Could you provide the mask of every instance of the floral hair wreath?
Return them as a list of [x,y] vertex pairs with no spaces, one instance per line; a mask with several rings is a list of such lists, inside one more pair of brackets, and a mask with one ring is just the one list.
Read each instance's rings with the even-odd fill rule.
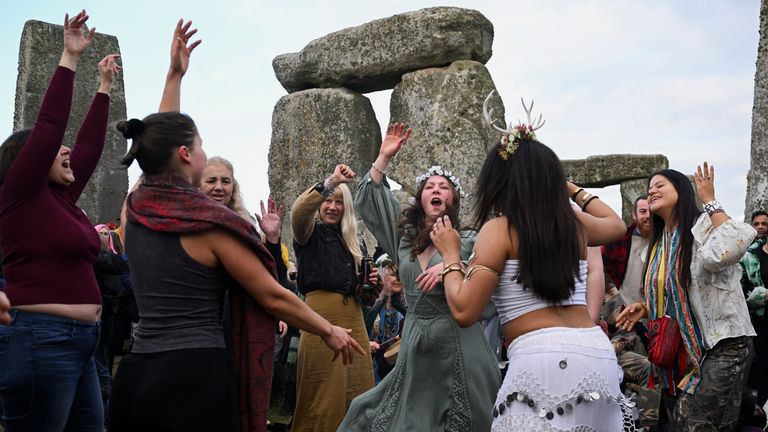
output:
[[447,178],[453,185],[456,189],[460,197],[464,197],[465,193],[461,187],[459,178],[451,173],[450,171],[443,169],[441,166],[437,165],[429,168],[425,173],[421,175],[416,178],[416,185],[418,189],[430,176],[439,175]]
[[536,119],[532,119],[531,115],[534,104],[532,99],[531,106],[527,107],[522,97],[521,102],[526,113],[528,123],[524,123],[519,120],[516,126],[511,123],[505,129],[496,125],[496,121],[493,117],[493,108],[489,109],[488,104],[495,91],[493,89],[486,98],[483,104],[483,116],[486,122],[492,127],[503,134],[498,149],[498,153],[501,158],[506,160],[517,151],[520,142],[524,140],[535,140],[536,136],[535,131],[539,129],[546,123],[541,114]]
[[394,263],[393,262],[393,261],[386,252],[376,259],[375,264],[377,267],[382,268],[386,267]]

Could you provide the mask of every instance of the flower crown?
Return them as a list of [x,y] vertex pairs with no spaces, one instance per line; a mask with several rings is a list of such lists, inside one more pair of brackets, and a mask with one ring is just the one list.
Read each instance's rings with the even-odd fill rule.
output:
[[393,261],[386,252],[376,259],[375,264],[377,267],[382,268],[386,267],[394,263],[393,262]]
[[535,140],[536,136],[535,131],[539,129],[547,122],[541,116],[532,121],[531,114],[534,104],[532,99],[531,106],[527,107],[522,97],[521,102],[526,113],[527,119],[527,123],[523,123],[519,119],[517,125],[510,123],[507,128],[503,128],[496,125],[496,120],[492,119],[493,109],[489,109],[488,104],[495,91],[494,89],[486,98],[483,105],[483,116],[486,122],[492,127],[503,134],[498,149],[498,153],[501,158],[506,160],[517,151],[520,142],[524,140]]
[[429,168],[425,173],[421,175],[416,178],[416,185],[418,189],[430,176],[438,175],[446,177],[453,185],[457,191],[460,197],[464,197],[465,193],[461,187],[459,178],[451,173],[450,171],[444,170],[441,166],[437,165]]

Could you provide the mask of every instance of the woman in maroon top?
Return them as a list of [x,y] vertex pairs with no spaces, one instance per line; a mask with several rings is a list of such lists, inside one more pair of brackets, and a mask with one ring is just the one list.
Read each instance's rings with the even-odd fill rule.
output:
[[100,327],[101,300],[92,265],[99,251],[99,241],[90,221],[76,203],[98,163],[104,146],[109,107],[109,92],[114,75],[120,68],[116,63],[117,55],[109,55],[99,63],[100,86],[80,129],[73,149],[62,145],[72,102],[75,72],[79,58],[93,41],[95,29],[84,30],[88,15],[83,10],[70,20],[66,15],[64,26],[64,51],[40,107],[34,128],[12,134],[0,148],[0,247],[3,251],[3,268],[6,279],[5,292],[13,306],[10,325],[0,327],[0,398],[6,431],[103,430],[103,412],[99,387],[92,355],[97,343]]

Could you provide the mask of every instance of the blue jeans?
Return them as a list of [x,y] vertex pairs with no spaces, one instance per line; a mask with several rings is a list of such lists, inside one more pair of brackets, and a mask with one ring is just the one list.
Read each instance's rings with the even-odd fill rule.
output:
[[103,431],[104,419],[102,399],[93,356],[99,338],[100,324],[73,320],[46,314],[26,312],[15,310],[10,311],[12,322],[10,326],[0,325],[0,403],[3,421],[7,432],[28,431],[42,432],[53,431]]

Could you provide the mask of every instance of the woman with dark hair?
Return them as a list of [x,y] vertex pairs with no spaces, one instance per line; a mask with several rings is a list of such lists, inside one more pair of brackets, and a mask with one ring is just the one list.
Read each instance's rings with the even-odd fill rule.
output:
[[[336,357],[341,354],[346,365],[354,350],[365,353],[349,335],[347,330],[330,324],[276,282],[274,261],[262,243],[253,225],[231,210],[215,202],[198,190],[206,158],[195,123],[189,116],[176,112],[162,112],[121,122],[116,126],[133,144],[122,162],[128,167],[135,159],[143,171],[144,181],[128,196],[126,204],[125,246],[131,265],[133,285],[140,316],[132,353],[123,359],[114,381],[109,417],[110,431],[160,430],[189,431],[209,430],[226,431],[264,431],[266,426],[274,342],[275,315],[291,325],[319,335]],[[194,44],[186,46],[194,31],[180,21],[174,34],[171,66],[161,108],[178,109],[179,86]],[[224,294],[229,289],[231,312],[230,356],[227,351],[221,317]]]
[[668,315],[676,323],[682,337],[681,349],[686,365],[685,369],[675,367],[660,370],[659,383],[673,392],[679,390],[672,417],[672,427],[674,431],[703,430],[734,430],[738,425],[742,391],[746,382],[753,349],[750,337],[755,335],[740,282],[739,262],[757,233],[749,224],[731,219],[714,196],[714,168],[705,161],[694,174],[696,189],[705,209],[704,214],[698,209],[693,188],[687,176],[672,169],[659,170],[648,181],[648,200],[652,218],[652,232],[644,276],[645,303],[632,304],[617,317],[617,324],[630,330],[642,318],[654,320]]
[[13,305],[10,326],[0,326],[0,405],[3,409],[3,422],[8,431],[74,430],[83,431],[103,430],[103,408],[93,355],[100,332],[101,300],[93,269],[99,249],[98,236],[88,218],[76,204],[98,163],[104,146],[109,110],[109,93],[114,76],[121,68],[116,64],[116,55],[107,56],[99,64],[100,86],[80,129],[73,149],[62,145],[71,107],[78,60],[93,41],[95,30],[83,31],[88,15],[83,10],[70,20],[67,14],[64,25],[64,51],[41,104],[34,128],[11,135],[0,148],[0,247],[3,251],[3,267],[6,279],[5,291]]
[[[430,235],[443,260],[443,281],[452,315],[461,327],[475,325],[489,300],[495,303],[508,347],[509,367],[494,404],[483,407],[494,415],[493,431],[548,430],[582,430],[620,431],[632,418],[619,387],[622,374],[610,341],[589,316],[586,297],[587,247],[610,242],[620,237],[625,231],[624,223],[608,206],[589,193],[567,181],[559,159],[553,151],[536,139],[534,132],[540,124],[529,123],[507,129],[500,143],[489,151],[478,178],[474,225],[482,226],[466,271],[459,263],[461,256],[460,236],[448,218],[438,218]],[[569,195],[583,209],[575,213],[568,201]]]
[[[451,316],[440,279],[442,257],[429,238],[430,227],[439,218],[447,215],[457,227],[461,190],[458,178],[442,167],[434,166],[417,179],[417,192],[413,204],[404,211],[398,224],[399,203],[389,188],[384,172],[390,161],[398,152],[411,133],[402,123],[389,126],[378,157],[365,177],[360,181],[355,198],[355,207],[384,250],[398,267],[408,306],[397,360],[394,369],[374,388],[355,398],[339,430],[348,431],[399,431],[403,430],[426,431],[487,431],[491,423],[490,407],[501,379],[497,361],[479,325],[460,328]],[[474,231],[462,231],[461,236],[461,252],[463,260],[468,258],[476,235]]]

